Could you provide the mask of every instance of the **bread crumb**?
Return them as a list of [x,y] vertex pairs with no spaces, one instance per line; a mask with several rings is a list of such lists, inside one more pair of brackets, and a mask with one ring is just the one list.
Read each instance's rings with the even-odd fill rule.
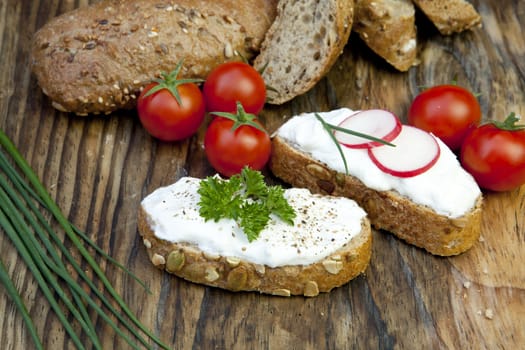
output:
[[485,242],[485,241],[484,237],[480,235],[478,239],[479,242]]
[[469,289],[471,287],[471,283],[470,281],[466,281],[463,283],[463,287],[466,289]]
[[494,312],[491,308],[487,308],[485,311],[484,315],[486,319],[492,320],[494,316]]

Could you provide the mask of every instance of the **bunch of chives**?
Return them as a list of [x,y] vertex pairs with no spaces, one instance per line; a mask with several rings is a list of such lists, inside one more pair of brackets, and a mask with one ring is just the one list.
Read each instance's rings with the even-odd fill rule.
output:
[[[84,233],[69,222],[31,168],[4,132],[0,130],[0,204],[0,228],[10,239],[38,284],[40,290],[46,298],[71,340],[79,350],[86,348],[76,331],[79,327],[89,339],[94,349],[103,349],[89,314],[91,309],[134,349],[141,349],[137,341],[145,348],[151,348],[148,338],[165,350],[169,348],[140,322],[115,290],[106,276],[86,247],[88,246],[130,275],[144,287],[147,287],[126,269],[110,257]],[[44,348],[21,296],[17,290],[8,273],[5,263],[0,260],[0,281],[20,312],[37,349]],[[81,265],[73,256],[53,227],[52,223],[45,216],[49,213],[81,256],[104,287],[105,291],[100,291]],[[67,269],[72,267],[77,275],[73,276]],[[81,283],[90,287],[87,293]],[[129,331],[124,332],[121,327]]]

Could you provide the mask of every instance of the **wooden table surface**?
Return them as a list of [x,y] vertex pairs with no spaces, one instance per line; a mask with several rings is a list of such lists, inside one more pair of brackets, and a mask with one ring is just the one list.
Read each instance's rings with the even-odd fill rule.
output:
[[[486,193],[481,238],[470,251],[458,257],[440,258],[408,245],[384,232],[374,232],[373,256],[366,274],[331,292],[314,298],[292,297],[272,297],[255,293],[234,293],[193,284],[173,277],[152,267],[137,233],[136,213],[141,199],[159,186],[169,184],[185,175],[202,177],[214,173],[206,162],[202,149],[203,131],[186,142],[168,144],[155,141],[142,129],[134,111],[123,111],[102,117],[82,118],[56,111],[41,91],[29,69],[29,51],[32,34],[53,16],[90,2],[86,0],[0,0],[0,126],[20,149],[70,220],[81,228],[112,256],[140,277],[152,289],[150,294],[119,270],[96,256],[111,281],[141,321],[175,349],[519,349],[525,342],[525,186],[506,193]],[[479,98],[484,118],[501,119],[512,111],[525,116],[525,2],[520,0],[473,0],[482,17],[483,28],[450,37],[440,36],[424,16],[418,16],[420,65],[405,73],[397,73],[378,58],[354,34],[330,73],[310,92],[282,106],[266,108],[261,117],[270,131],[275,130],[287,117],[302,112],[327,110],[343,106],[357,109],[375,107],[390,109],[403,118],[419,87],[448,82],[455,76],[461,84],[481,94]],[[0,256],[19,288],[47,349],[70,349],[74,348],[9,239],[0,231]],[[0,349],[32,349],[32,343],[21,318],[4,289],[0,287]],[[115,333],[99,319],[96,328],[106,349],[126,349],[127,345],[115,337]]]

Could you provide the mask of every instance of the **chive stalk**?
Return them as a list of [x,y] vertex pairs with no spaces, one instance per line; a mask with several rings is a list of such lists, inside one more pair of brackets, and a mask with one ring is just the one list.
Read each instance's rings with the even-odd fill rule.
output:
[[321,117],[319,113],[315,113],[316,119],[320,122],[324,129],[329,135],[331,139],[334,143],[342,159],[345,169],[345,174],[349,175],[347,162],[340,144],[337,140],[333,132],[335,130],[363,138],[381,143],[388,146],[395,147],[395,145],[389,142],[379,138],[352,130],[344,128],[328,123]]
[[[53,260],[53,262],[63,270],[67,272],[66,268],[59,256],[57,252],[53,247],[47,236],[43,232],[42,227],[38,224],[37,219],[45,228],[48,233],[52,233],[51,227],[45,220],[43,216],[30,201],[25,203],[34,211],[31,213],[17,194],[4,177],[0,176],[0,187],[5,193],[0,193],[0,197],[4,204],[7,215],[15,226],[20,228],[22,241],[29,247],[38,252],[43,260],[49,265],[47,254],[40,248],[39,244],[33,236],[32,231],[37,233],[42,243]],[[79,313],[77,315],[75,306],[71,306],[73,314],[80,319],[83,326],[88,327],[86,331],[94,342],[95,348],[100,349],[101,348],[93,325],[91,324],[89,315],[80,296],[74,290],[70,284],[69,288]],[[6,192],[9,198],[5,197]],[[27,220],[29,225],[25,224]]]
[[[42,206],[46,208],[46,204],[34,190],[10,164],[4,154],[0,152],[0,168],[6,173],[13,184],[15,184],[20,192],[26,192]],[[75,233],[87,243],[92,248],[105,259],[125,272],[145,289],[148,294],[152,294],[150,290],[144,282],[140,280],[137,276],[127,269],[121,264],[110,256],[83,232],[74,225],[70,223]],[[0,131],[0,143],[2,143],[2,139],[1,130]]]
[[8,294],[15,304],[22,316],[28,330],[33,340],[34,345],[37,350],[45,350],[39,337],[35,326],[26,308],[22,298],[19,293],[11,279],[5,266],[0,259],[0,281],[7,291]]
[[[86,307],[90,307],[123,339],[134,349],[140,349],[130,337],[119,328],[120,323],[146,348],[151,348],[141,332],[163,349],[169,349],[166,345],[140,322],[113,287],[100,267],[83,244],[86,243],[105,258],[126,272],[143,286],[149,292],[145,284],[123,266],[110,257],[84,233],[69,222],[31,168],[4,132],[0,130],[0,144],[18,167],[13,166],[4,154],[0,151],[0,168],[6,176],[0,176],[0,200],[3,204],[0,211],[0,227],[12,241],[18,252],[30,270],[47,300],[74,344],[79,349],[85,348],[70,320],[71,315],[88,337],[95,349],[102,348],[95,329]],[[109,299],[94,283],[76,260],[45,218],[42,210],[49,212],[81,255],[81,259],[87,262],[94,274],[103,285],[105,290],[109,295]],[[0,279],[21,313],[37,349],[42,348],[41,342],[27,311],[2,262],[0,260]],[[84,290],[76,278],[86,283],[94,297]],[[99,304],[98,300],[119,321],[118,325]],[[77,277],[72,276],[65,265],[66,261],[76,271]],[[111,304],[116,302],[118,309]]]
[[84,349],[84,347],[78,336],[62,310],[57,300],[49,286],[46,282],[37,264],[32,255],[21,240],[20,236],[15,227],[11,223],[8,218],[9,212],[6,214],[4,206],[0,212],[0,223],[2,227],[15,246],[18,252],[32,273],[42,292],[45,296],[70,337],[78,349]]
[[[40,260],[44,262],[47,267],[52,270],[67,283],[71,290],[77,306],[82,315],[79,315],[73,306],[72,313],[84,327],[88,327],[91,329],[85,329],[90,338],[93,342],[96,349],[102,349],[94,328],[90,321],[82,301],[84,300],[97,311],[98,314],[107,321],[106,316],[96,303],[95,305],[83,289],[78,287],[75,282],[68,273],[62,261],[58,256],[56,251],[50,243],[42,228],[28,210],[24,208],[23,203],[17,198],[15,193],[10,188],[6,188],[6,181],[0,177],[0,185],[4,188],[11,198],[11,202],[0,192],[0,197],[13,216],[11,220],[15,220],[18,227],[22,228],[22,239],[26,245],[31,245],[32,249],[40,255]],[[75,270],[85,281],[91,289],[116,317],[131,331],[134,330],[130,324],[111,304],[88,277],[87,275],[75,261],[67,249],[57,237],[54,237],[57,245],[61,251],[67,258]],[[36,240],[31,234],[30,228],[26,226],[19,216],[13,205],[14,203],[19,211],[23,213],[25,217],[39,237],[42,243],[47,249],[54,261],[49,260],[45,251],[41,248]],[[45,221],[42,216],[35,212],[35,214],[41,222],[47,232],[50,232],[51,228]],[[121,332],[109,318],[108,324],[118,333]],[[55,289],[59,292],[59,295],[66,295],[58,285]],[[134,346],[127,336],[123,338],[133,347]],[[138,339],[147,347],[147,343],[142,337]],[[71,304],[70,300],[65,300],[66,306]],[[48,276],[51,273],[47,271]]]

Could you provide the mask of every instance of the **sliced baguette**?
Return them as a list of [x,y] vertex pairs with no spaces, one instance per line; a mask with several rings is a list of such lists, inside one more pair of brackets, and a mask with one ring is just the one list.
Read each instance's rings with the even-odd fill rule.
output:
[[412,0],[417,7],[432,21],[441,34],[448,35],[464,31],[481,25],[481,18],[479,14],[471,4],[465,0]]
[[[439,213],[425,205],[418,204],[395,190],[376,190],[368,187],[357,177],[340,172],[330,168],[324,163],[312,157],[310,153],[300,149],[298,145],[290,142],[276,133],[272,139],[272,155],[270,161],[270,169],[275,175],[293,186],[307,188],[313,192],[351,198],[357,202],[367,213],[371,223],[374,228],[388,231],[404,241],[424,249],[433,254],[444,256],[456,255],[466,251],[478,240],[481,229],[482,199],[481,192],[474,192],[473,197],[475,199],[472,208],[459,217],[452,217]],[[310,140],[315,139],[316,144],[322,141],[316,136],[304,130],[308,135],[301,135]],[[446,184],[434,183],[430,185],[441,191]],[[323,147],[322,152],[338,153],[330,147]],[[353,167],[359,167],[359,164],[348,164],[349,168]],[[297,133],[297,124],[291,128]]]
[[42,90],[52,101],[53,106],[59,110],[80,115],[107,113],[123,108],[133,108],[142,87],[163,72],[171,72],[182,59],[185,66],[179,77],[204,78],[218,64],[231,60],[252,59],[257,52],[265,34],[276,15],[276,0],[246,0],[242,1],[226,0],[210,1],[188,0],[169,1],[165,0],[105,0],[76,9],[52,19],[34,35],[31,54],[32,70]]
[[[174,185],[158,189],[143,200],[138,215],[138,227],[151,262],[157,267],[189,281],[234,291],[255,291],[279,296],[302,295],[312,297],[344,284],[365,271],[370,261],[372,237],[370,225],[365,212],[352,201],[345,198],[338,198],[311,194],[306,190],[293,189],[301,192],[309,200],[307,205],[291,202],[298,214],[294,234],[289,229],[272,231],[274,225],[272,220],[258,239],[250,243],[246,239],[243,234],[236,235],[235,230],[224,230],[225,237],[215,237],[216,229],[194,232],[180,241],[169,239],[165,236],[174,233],[185,234],[178,230],[186,231],[196,221],[205,228],[204,220],[199,217],[196,193],[196,188],[182,191],[174,188],[189,178],[182,178]],[[289,252],[284,257],[284,261],[297,251],[297,255],[306,254],[309,248],[306,244],[313,236],[318,243],[324,240],[328,248],[323,256],[315,256],[312,262],[297,264],[264,264],[259,260],[250,258],[251,252],[261,248],[264,255],[274,255],[276,251]],[[172,225],[160,217],[165,212],[169,212],[169,217],[179,215],[177,210],[169,207],[173,201],[184,201],[184,207],[180,210],[191,219],[182,221],[182,227]],[[231,239],[238,240],[242,246],[238,254],[232,255],[224,254],[222,243],[215,243],[215,238],[221,242]],[[338,227],[329,230],[317,231],[324,222],[337,222]],[[351,210],[356,211],[360,219],[352,222],[348,215]],[[318,212],[321,202],[332,208],[327,212],[322,210]],[[163,203],[159,205],[155,204],[158,198],[165,198]],[[199,245],[199,237],[204,242],[205,248]],[[227,241],[228,247],[238,245]],[[281,240],[281,244],[274,246],[276,240]],[[348,232],[353,232],[354,236],[349,237]],[[275,235],[275,241],[268,235]],[[163,197],[168,193],[169,198]],[[337,237],[333,244],[333,237]]]
[[415,20],[415,9],[411,0],[356,0],[355,7],[355,15],[353,29],[370,48],[395,68],[400,71],[406,71],[416,64],[417,42]]
[[268,102],[274,104],[282,104],[309,90],[327,73],[341,53],[348,40],[352,28],[354,0],[305,0],[293,1],[281,0],[278,4],[276,18],[266,35],[261,47],[261,51],[254,61],[254,66],[259,70],[264,70],[263,77],[268,87],[267,98]]

